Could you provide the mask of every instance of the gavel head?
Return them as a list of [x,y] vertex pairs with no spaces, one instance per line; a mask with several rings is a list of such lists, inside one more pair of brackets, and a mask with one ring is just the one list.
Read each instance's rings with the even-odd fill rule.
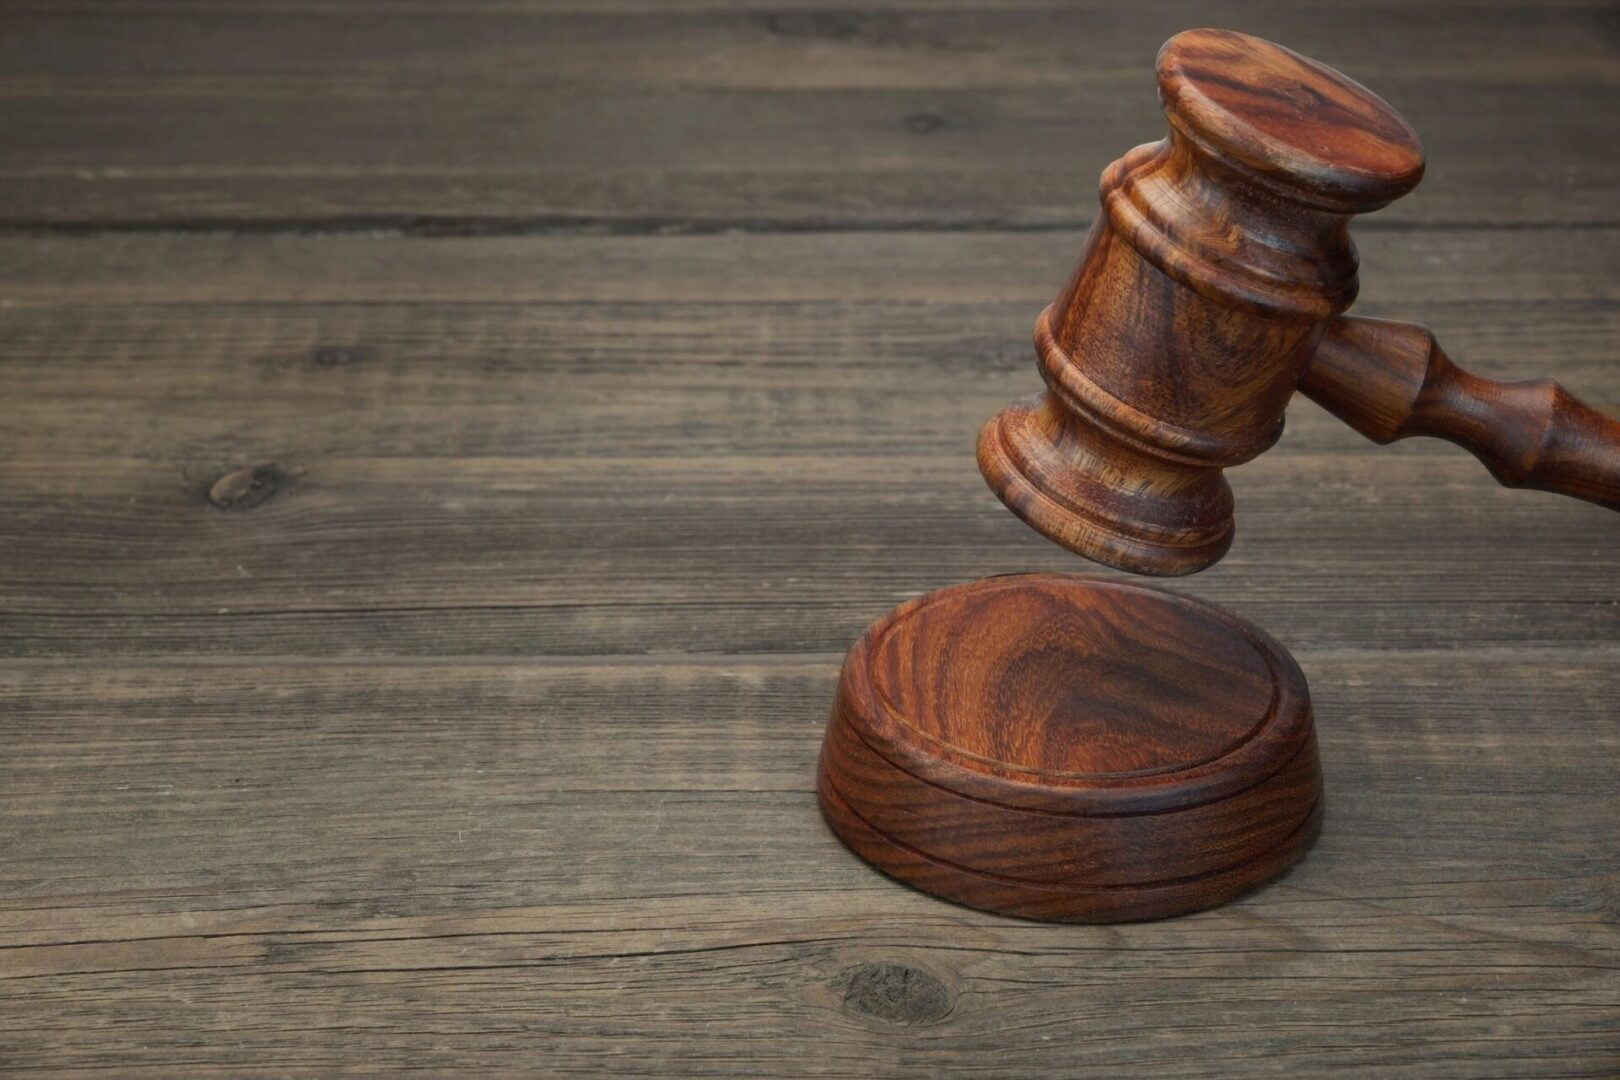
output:
[[1160,51],[1157,68],[1160,101],[1171,126],[1168,138],[1130,151],[1104,171],[1100,187],[1102,207],[1071,279],[1036,323],[1036,352],[1047,390],[1010,406],[984,426],[977,449],[981,471],[1002,500],[1036,530],[1080,555],[1136,572],[1174,576],[1203,569],[1226,553],[1233,534],[1232,495],[1222,471],[1270,448],[1282,432],[1283,413],[1328,322],[1351,304],[1357,291],[1357,256],[1347,228],[1351,215],[1379,208],[1415,187],[1425,164],[1416,134],[1392,108],[1364,87],[1323,65],[1256,38],[1215,29],[1176,34]]

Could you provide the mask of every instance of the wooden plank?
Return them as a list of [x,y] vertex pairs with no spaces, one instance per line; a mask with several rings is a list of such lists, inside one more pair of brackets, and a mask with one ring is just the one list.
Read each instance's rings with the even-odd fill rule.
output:
[[[402,13],[421,15],[469,15],[502,14],[578,15],[587,14],[644,15],[656,13],[713,14],[790,11],[817,25],[824,22],[828,13],[845,14],[851,9],[831,0],[749,0],[740,6],[737,0],[0,0],[0,12],[32,14],[66,12],[100,14],[110,7],[140,13],[223,12],[261,14],[268,10],[287,14]],[[1113,0],[867,0],[855,14],[1020,12],[1041,14],[1079,10],[1105,12],[1117,7]],[[1446,10],[1461,17],[1471,12],[1523,9],[1525,0],[1434,0],[1425,6]],[[1351,8],[1366,12],[1406,11],[1392,6],[1391,0],[1290,0],[1289,6],[1310,9]],[[1241,0],[1214,0],[1203,9],[1213,16],[1253,13]],[[1139,0],[1135,7],[1156,10],[1185,9],[1186,0]],[[1610,0],[1557,0],[1557,8],[1602,9]]]
[[[984,491],[968,450],[980,421],[1034,385],[1027,328],[1077,237],[848,235],[843,236],[469,240],[127,238],[9,242],[0,265],[19,304],[0,312],[5,487],[0,490],[0,547],[17,570],[0,581],[0,649],[12,655],[527,655],[663,651],[836,652],[885,607],[926,589],[998,571],[1094,569],[1029,534]],[[1459,450],[1417,442],[1375,449],[1303,401],[1281,446],[1235,473],[1240,531],[1233,553],[1195,589],[1239,608],[1294,647],[1613,640],[1618,612],[1601,599],[1620,556],[1613,515],[1575,502],[1500,490]],[[1458,357],[1491,374],[1552,372],[1599,404],[1616,404],[1612,247],[1603,233],[1570,233],[1556,249],[1535,233],[1437,234],[1422,252],[1387,234],[1369,244],[1368,263],[1390,268],[1366,307],[1384,315],[1428,312]],[[221,476],[244,466],[275,466],[283,489],[248,512],[221,511],[207,496]]]
[[[0,584],[0,639],[7,654],[203,653],[390,654],[839,651],[881,610],[923,590],[993,572],[1097,569],[1034,537],[992,500],[965,453],[947,458],[762,458],[562,460],[290,459],[280,492],[249,512],[222,512],[204,498],[213,474],[188,479],[179,467],[115,461],[11,462],[0,535],[11,571]],[[1290,645],[1434,646],[1451,643],[1612,641],[1620,614],[1605,595],[1620,565],[1620,532],[1602,508],[1495,489],[1470,460],[1451,457],[1353,458],[1276,451],[1248,467],[1238,480],[1239,538],[1225,562],[1190,585],[1207,598],[1229,602]]]
[[[0,113],[9,135],[0,177],[6,224],[91,228],[471,229],[500,231],[588,227],[628,230],[747,228],[1073,226],[1095,213],[1094,177],[1128,147],[1163,135],[1150,72],[1157,45],[1179,28],[1222,22],[1223,9],[1188,3],[993,10],[546,10],[530,5],[412,5],[359,11],[327,5],[249,4],[202,12],[184,5],[12,6],[0,42]],[[1424,191],[1379,215],[1387,225],[1613,222],[1615,111],[1606,107],[1620,78],[1620,55],[1599,6],[1408,5],[1397,18],[1356,6],[1297,3],[1272,7],[1260,22],[1249,7],[1224,8],[1226,19],[1344,67],[1396,103],[1424,135],[1432,165]]]
[[[1021,340],[1070,272],[1084,240],[1082,230],[1049,232],[742,234],[662,237],[576,236],[455,238],[248,236],[129,235],[94,238],[0,237],[0,283],[6,308],[47,304],[376,303],[778,302],[836,301],[851,305],[893,301],[952,305],[972,302],[1019,301],[1030,307],[1016,329]],[[1375,233],[1357,238],[1363,266],[1361,302],[1398,317],[1421,318],[1434,303],[1607,302],[1620,299],[1620,248],[1613,242],[1619,227],[1558,230],[1460,230]]]
[[[1087,568],[1018,524],[982,487],[967,448],[981,418],[1034,385],[1028,326],[1071,266],[1102,163],[1160,130],[1147,73],[1157,40],[1186,25],[1222,22],[1280,38],[1343,66],[1393,99],[1426,134],[1433,164],[1424,192],[1361,227],[1366,313],[1426,320],[1461,361],[1492,376],[1550,373],[1612,412],[1620,405],[1613,92],[1620,68],[1606,0],[1543,5],[1292,0],[1271,6],[900,0],[848,10],[788,1],[424,1],[131,0],[114,4],[0,2],[0,377],[0,1072],[140,1077],[515,1072],[555,1075],[822,1075],[1611,1077],[1620,1071],[1620,737],[1616,519],[1593,506],[1499,489],[1460,451],[1417,443],[1376,449],[1302,402],[1280,447],[1235,474],[1240,534],[1229,559],[1181,587],[1235,608],[1292,646],[1312,683],[1328,776],[1328,829],[1313,855],[1282,882],[1230,908],[1167,923],[1113,928],[1045,927],[953,908],[885,881],[842,849],[815,817],[811,773],[841,650],[875,614],[924,589],[1000,571]],[[25,235],[212,229],[333,236]],[[241,466],[259,467],[260,488],[209,493]],[[401,232],[534,233],[428,241]]]
[[[897,454],[969,455],[977,426],[1008,401],[1039,388],[1028,333],[1042,301],[768,301],[407,304],[334,301],[328,302],[98,306],[76,303],[0,310],[0,388],[14,400],[0,415],[0,441],[33,458],[104,457],[186,462],[221,469],[263,457],[616,457]],[[1620,302],[1534,298],[1525,302],[1457,301],[1360,305],[1363,314],[1421,314],[1455,358],[1483,374],[1510,379],[1550,373],[1597,406],[1620,410],[1620,378],[1611,347],[1620,332]],[[1458,453],[1420,440],[1376,448],[1301,398],[1290,413],[1287,449],[1379,455]]]
[[[634,14],[587,9],[550,13],[515,5],[397,4],[357,13],[354,5],[300,6],[283,2],[208,6],[213,18],[162,0],[153,3],[5,5],[11,33],[1,47],[8,89],[21,95],[53,89],[93,91],[104,81],[140,79],[147,95],[174,93],[174,80],[219,80],[227,91],[266,93],[287,81],[319,77],[339,87],[390,78],[500,80],[541,86],[574,82],[756,89],[1056,88],[1149,73],[1167,26],[1191,26],[1220,13],[1218,4],[1164,3],[1130,13],[1108,4],[1021,5],[1004,11],[982,6],[934,13],[914,4],[892,11],[807,4],[788,17],[750,5],[700,13],[671,13],[667,5]],[[1308,50],[1337,53],[1335,61],[1367,78],[1427,76],[1434,83],[1565,85],[1615,79],[1616,49],[1595,32],[1605,27],[1596,7],[1555,3],[1532,8],[1438,3],[1409,12],[1397,34],[1372,23],[1364,6],[1291,1],[1267,11],[1268,32]],[[1429,37],[1448,31],[1466,33],[1468,49],[1435,56]],[[1483,15],[1464,28],[1456,25],[1471,8]],[[1504,62],[1487,66],[1481,57],[1500,53]]]
[[[1620,933],[1614,921],[1617,717],[1605,710],[1613,659],[1593,653],[1444,657],[1453,679],[1434,683],[1434,657],[1344,653],[1303,656],[1318,692],[1334,816],[1318,850],[1282,884],[1225,911],[1130,928],[1049,928],[947,907],[876,879],[815,823],[809,773],[835,668],[829,659],[488,665],[69,665],[0,671],[7,711],[1,804],[11,833],[0,919],[7,1060],[185,1075],[273,1060],[281,1072],[310,1076],[362,1054],[379,1069],[471,1057],[495,1068],[541,1057],[554,1069],[681,1070],[739,1075],[772,1060],[783,1074],[852,1075],[902,1048],[909,1067],[943,1067],[995,1040],[997,1068],[1034,1076],[1143,1063],[1171,1075],[1193,1060],[1219,1075],[1289,1075],[1327,1065],[1396,1065],[1424,1046],[1439,1075],[1599,1075],[1614,1064]],[[949,984],[955,1007],[933,1026],[910,1028],[846,1012],[838,975],[873,960],[914,964]],[[819,1043],[841,1048],[802,1070],[793,1061]],[[996,1039],[1033,1022],[1052,1040]],[[760,852],[793,851],[761,877]],[[1502,1057],[1480,1056],[1481,1040],[1507,1040]],[[1264,1031],[1291,1030],[1281,1058]]]
[[[279,1075],[478,1067],[566,1072],[852,1075],[967,1069],[993,1074],[1275,1075],[1403,1068],[1419,1055],[1434,1076],[1605,1076],[1620,1060],[1620,929],[1615,922],[1618,718],[1607,707],[1615,659],[1609,652],[1302,653],[1319,701],[1332,809],[1323,842],[1286,881],[1230,908],[1165,923],[1108,928],[1038,926],[953,908],[885,882],[839,847],[814,816],[810,773],[835,669],[831,657],[494,664],[0,664],[0,805],[8,855],[0,867],[0,1056],[6,1064],[172,1077],[271,1068]],[[848,973],[873,962],[909,965],[944,983],[949,1009],[919,1025],[876,1018],[845,999]]]

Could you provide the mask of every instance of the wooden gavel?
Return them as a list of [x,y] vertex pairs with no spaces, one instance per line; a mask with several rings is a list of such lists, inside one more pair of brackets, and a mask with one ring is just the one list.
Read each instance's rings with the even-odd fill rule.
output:
[[1296,388],[1378,443],[1413,435],[1436,435],[1469,449],[1503,485],[1553,491],[1620,509],[1620,423],[1586,406],[1550,380],[1500,384],[1455,367],[1424,326],[1342,315],[1356,297],[1358,258],[1347,228],[1352,215],[1379,208],[1413,189],[1423,175],[1424,156],[1415,132],[1385,101],[1338,72],[1269,42],[1224,30],[1193,30],[1174,36],[1156,62],[1160,99],[1171,129],[1167,139],[1133,149],[1103,172],[1102,209],[1069,282],[1036,323],[1036,349],[1046,391],[1013,404],[986,424],[977,447],[980,470],[1007,506],[1047,538],[1094,560],[1143,574],[1176,575],[1202,570],[1226,553],[1233,535],[1232,495],[1222,469],[1251,460],[1280,437],[1285,409]]

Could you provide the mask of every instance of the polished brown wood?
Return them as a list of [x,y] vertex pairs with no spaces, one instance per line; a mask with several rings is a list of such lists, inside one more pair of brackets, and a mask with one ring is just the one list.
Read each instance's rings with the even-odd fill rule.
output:
[[1500,382],[1478,376],[1453,363],[1426,327],[1387,320],[1345,316],[1330,323],[1311,360],[1299,389],[1366,437],[1380,444],[1419,434],[1446,439],[1472,451],[1503,486],[1542,489],[1620,509],[1620,422],[1584,404],[1553,379]]
[[[1347,230],[1352,215],[1380,208],[1414,188],[1424,172],[1424,156],[1415,133],[1386,102],[1338,72],[1265,40],[1221,30],[1194,30],[1171,37],[1158,57],[1159,95],[1171,129],[1168,139],[1131,150],[1102,174],[1103,216],[1093,225],[1071,280],[1037,322],[1035,342],[1045,393],[1016,402],[985,425],[979,440],[980,471],[1005,503],[1036,530],[1079,554],[1139,573],[1173,575],[1201,570],[1224,556],[1234,535],[1233,501],[1223,470],[1250,460],[1274,444],[1283,430],[1284,412],[1326,333],[1341,341],[1351,332],[1330,329],[1358,294],[1358,257]],[[1497,477],[1613,504],[1620,496],[1620,429],[1564,394],[1526,390],[1511,397],[1454,379],[1431,383],[1431,397],[1450,391],[1448,400],[1425,407],[1404,434],[1442,434],[1482,448]],[[1400,345],[1388,335],[1360,335],[1362,367],[1406,363],[1406,353],[1384,358],[1372,350]],[[1338,382],[1331,394],[1343,412],[1363,390],[1352,380]],[[1544,434],[1559,442],[1538,455],[1534,448],[1506,449]]]
[[1302,856],[1321,826],[1321,778],[1308,691],[1293,658],[1261,631],[1214,607],[1174,594],[1092,578],[1015,574],[943,589],[903,605],[873,625],[846,657],[820,765],[818,789],[826,820],[853,849],[886,872],[931,893],[987,910],[1063,922],[1123,922],[1177,915],[1225,903],[1277,875]]
[[[951,905],[896,884],[851,855],[816,812],[815,763],[844,651],[875,615],[919,593],[986,574],[1078,565],[1004,511],[962,456],[983,418],[1030,387],[1027,332],[1090,222],[1075,188],[1153,124],[1152,51],[1174,30],[1216,18],[1207,1],[767,0],[740,14],[714,0],[278,1],[5,4],[0,326],[0,1073],[128,1080],[452,1076],[1208,1078],[1612,1079],[1620,1070],[1620,811],[1613,748],[1620,744],[1620,518],[1590,504],[1498,490],[1469,456],[1418,438],[1376,448],[1308,399],[1292,404],[1283,440],[1233,476],[1243,519],[1234,547],[1197,590],[1284,640],[1310,679],[1329,804],[1326,833],[1286,878],[1220,909],[1152,923],[1054,927]],[[1620,407],[1620,302],[1614,283],[1620,46],[1607,3],[1271,1],[1218,15],[1372,79],[1423,133],[1434,165],[1425,190],[1356,225],[1366,274],[1357,313],[1428,321],[1452,353],[1492,379],[1544,371],[1611,412]],[[223,477],[275,464],[288,480],[251,509],[209,501]],[[945,120],[927,135],[901,125],[920,111]]]

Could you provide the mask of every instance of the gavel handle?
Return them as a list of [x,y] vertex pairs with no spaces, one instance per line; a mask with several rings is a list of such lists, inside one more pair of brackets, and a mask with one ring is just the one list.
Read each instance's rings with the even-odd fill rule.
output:
[[1456,443],[1475,455],[1502,485],[1552,491],[1620,510],[1620,423],[1578,400],[1554,380],[1497,382],[1473,374],[1452,363],[1427,328],[1410,323],[1346,316],[1330,321],[1301,383],[1302,392],[1378,444],[1413,435],[1435,436]]

